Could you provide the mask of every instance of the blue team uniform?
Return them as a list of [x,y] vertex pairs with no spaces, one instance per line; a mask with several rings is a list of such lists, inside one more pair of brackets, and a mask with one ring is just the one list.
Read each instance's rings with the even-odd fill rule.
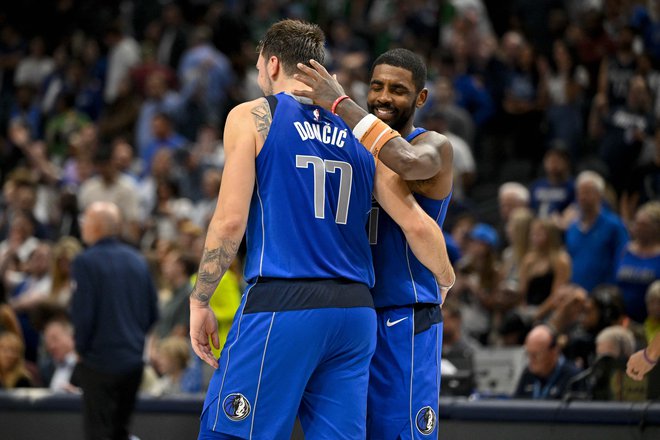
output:
[[[369,232],[372,249],[376,279],[372,292],[377,310],[377,346],[370,369],[367,429],[368,438],[374,440],[427,439],[431,436],[437,437],[437,417],[440,383],[440,363],[442,334],[441,293],[433,274],[420,263],[412,253],[400,228],[382,209],[375,205],[372,209]],[[442,227],[451,195],[443,199],[436,200],[415,194],[418,204]],[[406,139],[410,142],[425,130],[417,127]]]
[[273,116],[269,134],[256,160],[256,184],[251,203],[247,228],[247,255],[245,278],[249,283],[222,352],[205,401],[199,438],[289,439],[296,414],[310,438],[354,439],[364,438],[369,364],[375,345],[376,319],[369,287],[374,283],[372,259],[365,227],[370,209],[375,167],[373,157],[354,137],[350,129],[340,118],[317,106],[303,104],[288,94],[267,97]]

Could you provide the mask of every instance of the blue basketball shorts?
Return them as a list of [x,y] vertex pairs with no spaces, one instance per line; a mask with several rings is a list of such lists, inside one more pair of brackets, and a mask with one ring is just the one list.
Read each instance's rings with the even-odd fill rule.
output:
[[435,304],[420,304],[413,306],[377,309],[377,347],[372,360],[368,395],[367,438],[371,440],[424,439],[437,438],[437,414],[439,402],[442,331],[443,327],[440,307]]
[[249,286],[244,295],[219,360],[219,366],[211,380],[202,415],[199,439],[290,439],[296,415],[299,417],[307,440],[322,439],[363,439],[366,435],[366,400],[370,362],[376,345],[376,316],[370,292],[364,284],[333,281],[303,281],[265,280]]

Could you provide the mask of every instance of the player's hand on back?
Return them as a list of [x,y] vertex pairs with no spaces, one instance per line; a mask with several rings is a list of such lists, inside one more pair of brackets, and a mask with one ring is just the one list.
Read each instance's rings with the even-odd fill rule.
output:
[[208,304],[202,305],[191,299],[190,308],[190,333],[191,343],[194,351],[201,359],[214,368],[218,368],[218,362],[212,352],[210,338],[215,348],[219,349],[219,342],[217,330],[217,321],[214,313]]
[[315,60],[310,60],[311,67],[301,63],[297,65],[299,72],[294,74],[294,78],[299,81],[310,87],[312,90],[294,90],[293,94],[299,96],[306,97],[312,99],[314,103],[330,111],[335,100],[339,97],[345,94],[343,87],[341,86],[334,75],[330,75],[328,71],[319,63]]

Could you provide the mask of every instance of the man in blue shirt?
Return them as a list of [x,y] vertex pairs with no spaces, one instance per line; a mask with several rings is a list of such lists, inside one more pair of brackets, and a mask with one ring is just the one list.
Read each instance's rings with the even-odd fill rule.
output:
[[531,203],[531,207],[539,217],[545,218],[555,215],[561,215],[564,210],[573,203],[575,196],[575,188],[574,181],[570,172],[570,158],[567,150],[559,147],[553,147],[546,152],[543,159],[544,177],[533,182],[530,187]]
[[577,201],[579,208],[579,217],[569,227],[566,232],[566,246],[571,258],[573,266],[571,281],[590,291],[600,283],[614,283],[616,274],[616,265],[628,240],[628,234],[625,227],[616,214],[609,210],[603,208],[603,196],[605,189],[605,183],[601,176],[592,171],[584,171],[578,175],[576,182]]

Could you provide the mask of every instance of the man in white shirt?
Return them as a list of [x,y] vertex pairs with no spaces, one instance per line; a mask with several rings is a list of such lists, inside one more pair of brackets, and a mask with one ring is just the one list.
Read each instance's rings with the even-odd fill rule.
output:
[[105,31],[105,41],[109,48],[108,57],[108,63],[106,81],[104,92],[104,101],[109,104],[113,102],[117,97],[119,85],[128,74],[131,68],[137,65],[140,61],[140,49],[139,45],[135,39],[129,36],[125,36],[118,25],[112,25]]
[[64,318],[58,318],[48,322],[44,329],[44,344],[51,362],[42,372],[43,380],[50,390],[56,392],[78,392],[78,388],[75,384],[74,371],[76,365],[78,361],[78,356],[75,350],[75,345],[73,335],[73,327],[70,321]]

